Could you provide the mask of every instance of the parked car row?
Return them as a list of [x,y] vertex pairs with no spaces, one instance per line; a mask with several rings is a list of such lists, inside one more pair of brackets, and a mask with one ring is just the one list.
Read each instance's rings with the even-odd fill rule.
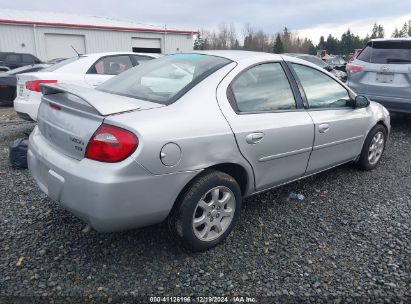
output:
[[41,101],[41,95],[40,84],[60,82],[74,84],[87,87],[96,87],[112,77],[121,73],[135,66],[159,56],[155,54],[143,54],[128,52],[112,52],[110,53],[100,53],[81,55],[61,61],[47,68],[35,73],[25,73],[17,76],[17,95],[14,101],[14,107],[18,115],[23,119],[36,121],[38,109]]

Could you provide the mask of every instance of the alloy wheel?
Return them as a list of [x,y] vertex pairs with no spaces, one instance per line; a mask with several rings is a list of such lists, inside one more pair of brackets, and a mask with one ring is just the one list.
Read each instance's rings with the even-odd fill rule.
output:
[[382,132],[377,132],[374,136],[370,144],[368,154],[368,160],[371,165],[373,165],[377,163],[381,157],[381,156],[383,152],[385,140],[384,135]]
[[227,187],[223,186],[219,186],[213,188],[203,195],[197,204],[193,216],[193,229],[197,238],[202,241],[213,241],[222,235],[228,228],[233,220],[236,206],[236,201],[234,193]]

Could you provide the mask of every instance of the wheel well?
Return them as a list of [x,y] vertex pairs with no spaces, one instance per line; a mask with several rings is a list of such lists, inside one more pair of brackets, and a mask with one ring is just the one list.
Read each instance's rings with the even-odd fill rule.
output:
[[381,120],[380,119],[377,123],[377,125],[382,125],[385,129],[388,133],[388,129],[384,122]]
[[187,191],[192,183],[202,174],[206,174],[208,170],[214,170],[218,171],[223,172],[233,177],[239,185],[242,195],[244,195],[247,189],[248,183],[248,178],[247,171],[240,165],[232,163],[223,163],[214,165],[204,169],[187,183],[183,189],[181,190],[174,203],[172,209],[170,213],[174,212],[178,204],[176,204],[180,199],[183,194]]
[[231,176],[236,180],[240,187],[242,194],[244,195],[247,189],[248,181],[248,176],[246,170],[240,165],[232,163],[224,163],[220,164],[214,165],[206,169],[210,169],[220,171],[225,173]]

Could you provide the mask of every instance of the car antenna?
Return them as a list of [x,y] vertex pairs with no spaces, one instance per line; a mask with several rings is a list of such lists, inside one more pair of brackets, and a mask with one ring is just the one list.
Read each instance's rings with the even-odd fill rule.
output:
[[78,57],[82,56],[81,55],[71,44],[71,48],[74,50]]

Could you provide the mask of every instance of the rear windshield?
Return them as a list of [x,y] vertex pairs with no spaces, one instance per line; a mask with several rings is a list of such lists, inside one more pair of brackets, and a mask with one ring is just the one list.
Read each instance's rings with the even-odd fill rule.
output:
[[372,41],[367,44],[365,49],[359,54],[358,59],[365,62],[381,64],[394,64],[411,63],[411,41]]
[[86,57],[87,56],[77,56],[75,57],[71,57],[73,58],[66,59],[55,64],[43,70],[45,72],[51,72],[55,71],[60,68],[66,65]]
[[223,58],[214,56],[199,54],[174,54],[150,61],[144,64],[136,66],[105,82],[97,88],[98,90],[129,97],[150,101],[166,105],[170,104],[179,98],[202,80],[222,67],[230,63],[230,60]]

